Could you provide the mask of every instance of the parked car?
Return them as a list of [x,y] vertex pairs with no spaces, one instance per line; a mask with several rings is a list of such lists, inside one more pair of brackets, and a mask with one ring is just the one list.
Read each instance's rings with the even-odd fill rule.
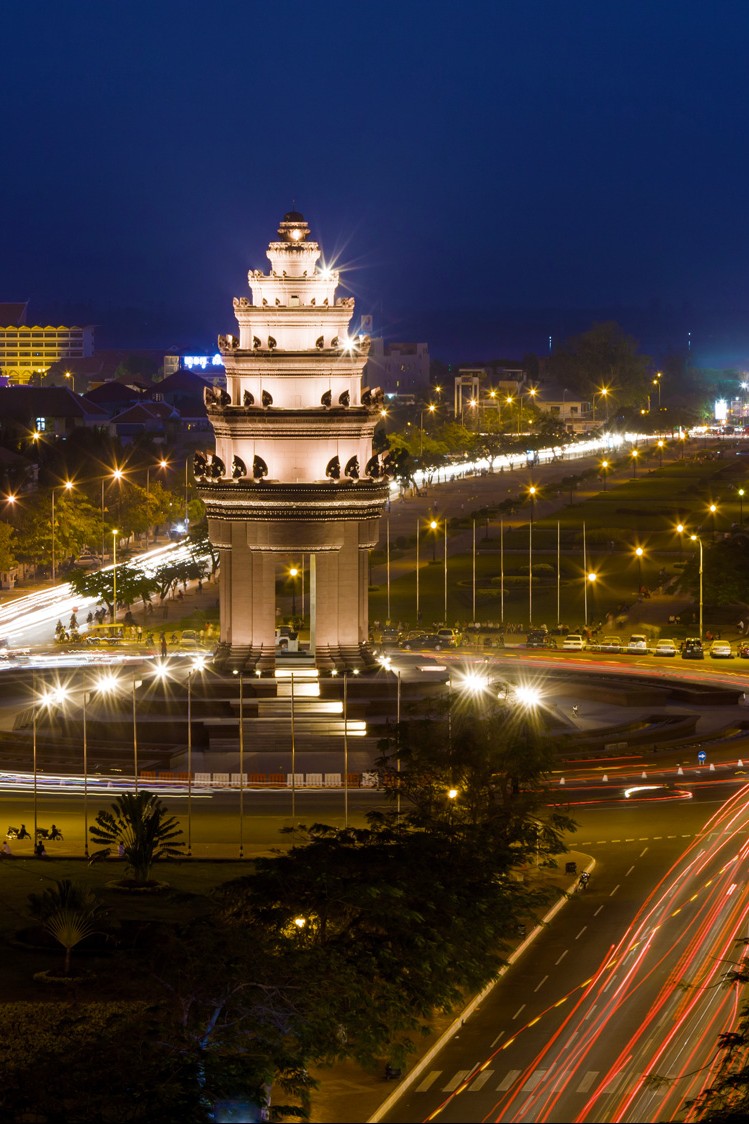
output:
[[682,659],[689,659],[704,660],[704,652],[702,642],[700,638],[690,638],[686,638],[682,646],[681,655]]
[[749,642],[743,641],[745,642],[740,642],[737,646],[737,650],[736,655],[740,658],[749,659]]
[[647,637],[643,634],[634,634],[629,637],[626,649],[627,653],[632,654],[647,654],[648,648]]
[[436,633],[429,633],[422,631],[414,631],[407,633],[399,643],[399,647],[406,650],[419,649],[427,649],[440,650],[449,645]]
[[656,644],[653,655],[657,656],[674,657],[676,656],[677,648],[675,641],[671,639],[659,639]]
[[530,648],[557,648],[557,641],[548,633],[546,629],[531,629],[527,635],[525,647]]
[[460,636],[458,632],[451,628],[440,628],[437,633],[438,637],[443,641],[443,646],[448,647],[456,647],[460,642]]
[[601,652],[613,652],[620,653],[623,648],[623,642],[619,636],[609,635],[611,636],[604,636],[598,647]]
[[94,569],[101,567],[101,559],[96,553],[85,547],[74,563],[75,566],[82,569]]
[[583,636],[580,634],[568,634],[563,643],[563,650],[584,650],[585,646],[585,642]]
[[712,642],[710,649],[710,656],[712,659],[723,658],[732,658],[733,654],[732,648],[730,643],[726,641],[717,639]]

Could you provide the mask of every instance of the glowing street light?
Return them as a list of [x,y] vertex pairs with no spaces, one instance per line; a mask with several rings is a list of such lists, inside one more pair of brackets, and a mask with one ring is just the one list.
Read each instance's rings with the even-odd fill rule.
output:
[[436,519],[431,519],[428,524],[429,530],[433,533],[432,544],[432,562],[436,564],[436,550],[437,532],[439,529],[439,523]]
[[642,559],[644,555],[644,549],[638,545],[634,551],[638,566],[638,597],[642,590]]
[[72,481],[68,480],[61,485],[53,487],[51,491],[51,520],[52,542],[52,581],[54,582],[56,578],[56,555],[55,551],[56,537],[55,531],[56,527],[55,512],[55,495],[56,491],[61,490],[68,492],[72,491],[75,486]]
[[743,525],[743,500],[745,493],[745,488],[741,487],[736,491],[739,497],[740,507],[740,525]]
[[703,546],[702,541],[696,534],[692,534],[689,539],[698,543],[699,551],[699,635],[701,640],[703,635]]
[[289,576],[292,582],[292,619],[296,619],[296,580],[299,575],[300,571],[298,567],[292,565],[288,571]]
[[665,443],[661,438],[657,442],[657,446],[659,453],[659,466],[662,470],[663,464],[663,451]]
[[715,541],[716,521],[716,517],[718,510],[717,505],[713,502],[708,505],[708,511],[712,517],[712,540]]
[[632,460],[632,466],[633,472],[632,479],[636,479],[637,475],[637,462],[639,455],[639,451],[637,448],[633,448],[630,453]]
[[592,593],[598,574],[594,571],[590,571],[585,574],[584,583],[584,622],[587,627],[588,621],[588,590],[590,587]]
[[607,479],[610,463],[607,459],[603,459],[600,463],[600,467],[602,472],[603,480],[603,491],[605,492],[607,489]]

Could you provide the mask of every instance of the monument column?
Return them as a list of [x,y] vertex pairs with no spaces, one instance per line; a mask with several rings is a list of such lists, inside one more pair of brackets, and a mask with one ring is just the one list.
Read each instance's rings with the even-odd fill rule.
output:
[[194,465],[200,493],[207,507],[210,539],[220,547],[222,560],[220,661],[236,666],[270,666],[275,648],[275,571],[278,554],[308,555],[318,661],[330,666],[354,666],[372,661],[366,647],[368,623],[366,551],[376,541],[378,520],[387,497],[389,458],[372,454],[372,439],[382,403],[382,392],[362,387],[362,374],[369,348],[369,338],[349,331],[355,303],[350,297],[336,297],[339,273],[320,262],[321,254],[301,213],[289,212],[278,227],[279,240],[268,245],[269,272],[249,271],[251,296],[233,301],[240,334],[218,337],[227,375],[227,391],[206,388],[206,405],[216,439],[215,452],[196,453]]

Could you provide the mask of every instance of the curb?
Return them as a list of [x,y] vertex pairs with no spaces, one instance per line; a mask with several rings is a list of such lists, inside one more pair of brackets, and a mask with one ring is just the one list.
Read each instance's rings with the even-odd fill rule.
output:
[[[516,961],[550,922],[563,906],[568,903],[579,876],[576,877],[569,888],[562,892],[558,900],[531,932],[509,956],[506,964],[499,971],[496,977],[471,999],[437,1040],[406,1075],[368,1119],[367,1124],[377,1124],[419,1077],[437,1055],[488,995]],[[591,857],[584,870],[589,873],[595,868],[596,860]]]

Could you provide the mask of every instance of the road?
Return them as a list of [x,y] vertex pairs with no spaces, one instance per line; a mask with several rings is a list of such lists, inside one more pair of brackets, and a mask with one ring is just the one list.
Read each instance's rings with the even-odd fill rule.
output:
[[[588,891],[579,893],[538,938],[385,1117],[388,1121],[601,1121],[673,1119],[708,1078],[718,1032],[731,1026],[737,1011],[737,992],[718,986],[729,961],[740,958],[734,942],[748,933],[749,889],[738,868],[746,853],[749,828],[748,787],[736,791],[718,787],[698,789],[690,802],[587,810],[576,817],[582,825],[573,846],[592,855],[596,862]],[[652,1081],[657,1076],[674,1084]]]

